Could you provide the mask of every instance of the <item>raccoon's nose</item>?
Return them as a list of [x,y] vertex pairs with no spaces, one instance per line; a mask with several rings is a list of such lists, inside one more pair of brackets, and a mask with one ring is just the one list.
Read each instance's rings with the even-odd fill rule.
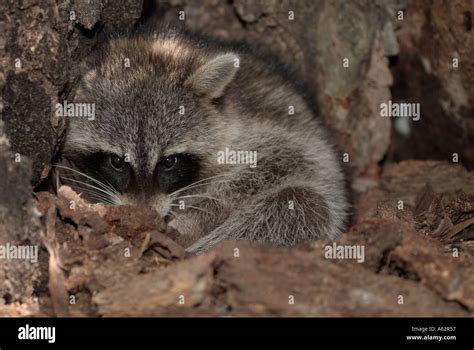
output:
[[162,193],[160,193],[152,197],[149,205],[151,205],[153,209],[157,211],[161,217],[165,218],[169,213],[171,205],[170,198],[169,200],[168,196]]
[[150,196],[151,196],[156,193],[156,185],[155,187],[151,178],[143,177],[137,177],[130,187],[128,191],[134,195],[134,196],[143,200]]
[[156,196],[156,192],[145,188],[144,187],[141,191],[135,194],[135,200],[137,203],[137,205],[144,206],[153,206],[154,198]]

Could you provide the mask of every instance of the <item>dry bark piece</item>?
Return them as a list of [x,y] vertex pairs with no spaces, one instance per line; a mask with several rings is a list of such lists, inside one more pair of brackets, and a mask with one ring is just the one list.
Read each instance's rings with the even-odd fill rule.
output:
[[68,293],[66,287],[66,280],[61,264],[62,262],[59,260],[57,243],[56,238],[56,208],[52,206],[47,209],[46,215],[46,233],[43,238],[43,242],[47,249],[49,254],[49,281],[48,286],[54,311],[57,316],[69,316],[68,297]]
[[213,252],[183,262],[179,262],[163,270],[158,270],[150,273],[137,275],[130,278],[127,283],[128,288],[118,285],[109,286],[93,296],[93,301],[98,307],[99,314],[110,316],[151,316],[176,313],[180,314],[180,307],[188,309],[200,304],[208,294],[213,277],[213,266],[215,262],[215,256]]
[[462,191],[457,191],[448,198],[444,195],[434,193],[432,187],[427,185],[417,195],[415,208],[413,216],[417,229],[427,231],[432,235],[448,239],[452,239],[460,233],[464,231],[464,235],[460,235],[456,239],[468,238],[470,233],[467,229],[474,223],[474,195],[468,195]]
[[[92,299],[92,294],[111,286],[126,286],[132,276],[168,265],[172,261],[184,258],[184,249],[173,241],[167,234],[179,235],[176,231],[167,229],[166,225],[154,211],[145,208],[121,206],[107,206],[100,204],[89,204],[67,186],[62,186],[58,191],[58,196],[43,192],[38,194],[38,207],[45,217],[46,223],[46,233],[42,240],[49,253],[49,295],[52,309],[43,311],[60,316],[73,315],[93,315],[96,311]],[[81,305],[69,305],[69,295],[80,296]]]
[[[32,161],[24,156],[17,157],[10,149],[8,140],[3,131],[3,124],[0,120],[0,245],[4,246],[8,244],[13,246],[22,245],[39,245],[41,229],[38,212],[35,208],[31,195],[32,188],[30,182]],[[18,313],[27,312],[38,307],[38,299],[31,298],[36,290],[46,288],[47,280],[47,255],[44,250],[38,248],[38,263],[32,263],[26,260],[8,259],[0,259],[0,304],[13,304],[25,303],[24,307],[19,307]],[[8,313],[13,312],[9,305],[3,308]]]
[[[402,280],[395,276],[377,275],[354,262],[341,263],[329,260],[324,257],[323,250],[267,248],[253,246],[246,242],[228,242],[219,249],[219,253],[224,261],[214,276],[225,291],[221,299],[233,315],[274,315],[299,316],[303,315],[322,316],[406,315],[412,313],[423,315],[444,314],[463,315],[462,308],[445,304],[433,293],[426,288],[412,281]],[[403,308],[396,303],[398,295],[405,295]],[[235,258],[233,254],[235,247],[239,247],[241,258]]]
[[445,236],[448,231],[453,227],[453,224],[450,218],[446,215],[444,215],[440,222],[438,226],[431,234],[436,237],[440,237]]
[[450,228],[449,232],[447,234],[447,238],[452,239],[462,231],[467,228],[474,224],[474,217],[471,218],[461,222],[458,224]]
[[444,299],[455,301],[474,312],[474,264],[472,264],[473,257],[469,254],[453,254],[434,242],[418,235],[409,235],[404,238],[404,244],[396,248],[392,253],[392,258],[405,262],[406,269],[412,271],[421,279],[423,284],[440,294]]
[[439,217],[438,214],[442,196],[434,194],[432,188],[428,182],[425,187],[420,191],[415,200],[415,206],[413,215],[415,222],[419,223],[420,227],[426,226],[432,228],[435,223],[436,219]]

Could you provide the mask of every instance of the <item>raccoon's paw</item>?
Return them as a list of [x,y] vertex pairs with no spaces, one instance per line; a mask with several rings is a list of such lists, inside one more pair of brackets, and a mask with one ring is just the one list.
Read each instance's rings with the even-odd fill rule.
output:
[[309,187],[299,186],[287,186],[261,194],[250,201],[242,204],[241,208],[233,212],[225,222],[207,235],[201,238],[186,249],[190,252],[203,252],[223,240],[248,240],[269,242],[284,246],[291,246],[301,241],[314,240],[322,236],[328,236],[332,238],[338,235],[343,230],[343,211],[335,211],[322,196]]

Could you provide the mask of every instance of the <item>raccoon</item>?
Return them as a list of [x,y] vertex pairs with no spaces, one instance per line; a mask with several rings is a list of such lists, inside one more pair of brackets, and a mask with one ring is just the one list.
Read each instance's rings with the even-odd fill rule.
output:
[[249,46],[231,44],[167,29],[156,34],[112,39],[84,75],[73,102],[95,105],[95,118],[70,118],[61,152],[62,164],[57,167],[62,182],[67,183],[91,201],[114,204],[145,205],[155,210],[180,232],[189,252],[203,252],[223,240],[251,240],[291,246],[301,241],[314,240],[322,236],[334,238],[344,231],[349,206],[345,189],[344,176],[334,147],[329,143],[326,130],[303,92],[296,76],[287,73],[281,64]]

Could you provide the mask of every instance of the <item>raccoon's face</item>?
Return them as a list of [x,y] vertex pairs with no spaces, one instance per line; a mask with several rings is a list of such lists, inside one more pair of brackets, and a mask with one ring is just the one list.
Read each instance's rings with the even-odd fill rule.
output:
[[74,100],[74,104],[85,104],[95,112],[93,116],[75,116],[70,118],[62,153],[64,167],[58,166],[61,180],[92,201],[120,204],[150,205],[163,216],[167,214],[183,191],[192,190],[192,184],[218,174],[220,169],[216,161],[216,151],[219,147],[221,134],[216,121],[225,111],[216,107],[214,101],[223,98],[224,91],[236,73],[238,56],[228,53],[186,61],[184,56],[170,55],[169,44],[163,54],[155,44],[153,51],[140,53],[137,47],[123,42],[111,46],[109,56],[103,63],[86,74]]

